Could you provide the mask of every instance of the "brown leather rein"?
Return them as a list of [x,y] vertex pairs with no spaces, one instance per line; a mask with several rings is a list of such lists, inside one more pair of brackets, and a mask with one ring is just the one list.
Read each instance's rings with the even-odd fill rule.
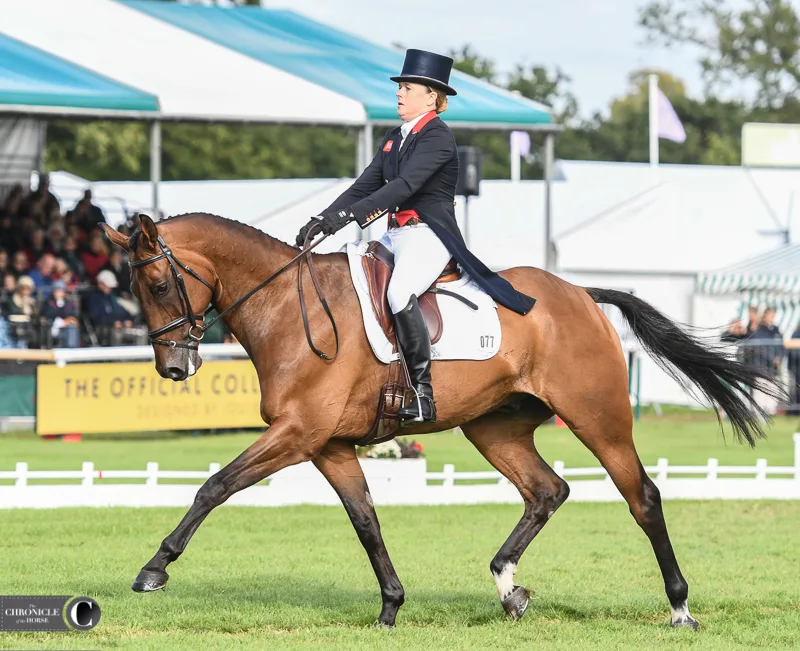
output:
[[[213,300],[214,286],[203,278],[195,271],[176,258],[172,251],[159,233],[157,240],[161,252],[149,258],[128,262],[132,269],[140,268],[163,259],[168,260],[184,311],[183,315],[161,327],[147,332],[151,344],[193,350],[197,350],[206,332],[218,321],[245,302],[292,265],[298,261],[298,288],[302,317],[307,340],[312,350],[320,357],[329,361],[336,359],[339,351],[339,339],[337,326],[321,287],[314,267],[311,251],[329,236],[324,235],[309,246],[308,241],[315,229],[313,228],[307,233],[303,249],[288,262],[255,287],[239,298],[206,324],[205,317],[214,307],[210,303],[200,315],[193,311],[186,287],[185,280],[182,270],[211,290]],[[323,308],[331,323],[335,337],[336,347],[332,357],[317,348],[312,341],[302,286],[302,258],[305,257],[314,286]],[[186,324],[190,325],[188,335],[189,343],[162,339],[158,337]]]

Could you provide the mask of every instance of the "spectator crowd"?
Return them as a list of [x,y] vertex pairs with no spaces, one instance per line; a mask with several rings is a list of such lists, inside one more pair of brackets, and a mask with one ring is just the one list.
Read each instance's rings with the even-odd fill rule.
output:
[[[741,319],[736,319],[731,322],[722,337],[722,341],[739,344],[739,353],[743,360],[765,369],[772,377],[781,378],[784,368],[788,374],[789,400],[786,413],[800,414],[800,349],[792,348],[786,349],[783,334],[775,323],[775,307],[768,306],[762,311],[758,305],[750,305],[748,312],[748,321],[746,326]],[[756,398],[769,414],[775,414],[781,406],[762,392],[756,391]],[[800,341],[800,324],[790,338]]]
[[[130,291],[130,270],[125,254],[115,247],[111,250],[99,225],[105,221],[103,211],[93,203],[91,191],[87,190],[72,209],[62,214],[59,201],[51,190],[48,176],[43,174],[35,191],[26,192],[22,185],[15,185],[0,206],[0,347],[30,348],[73,347],[92,345],[118,345],[130,343],[146,343],[146,329],[142,322],[140,310]],[[130,233],[135,223],[120,226],[120,232]]]

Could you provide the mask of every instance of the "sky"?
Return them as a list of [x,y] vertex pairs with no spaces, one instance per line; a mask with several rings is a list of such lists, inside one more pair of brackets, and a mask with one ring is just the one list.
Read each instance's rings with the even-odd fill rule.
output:
[[389,4],[376,0],[263,0],[264,7],[289,7],[314,19],[380,44],[402,43],[406,46],[445,53],[469,43],[481,55],[495,61],[499,72],[508,73],[517,63],[543,65],[550,69],[559,67],[572,78],[571,89],[578,99],[581,116],[588,117],[596,111],[606,113],[612,98],[626,95],[628,73],[634,69],[650,67],[666,71],[683,80],[690,95],[700,95],[703,89],[697,51],[655,48],[643,44],[645,33],[637,25],[637,8],[644,0],[408,0]]

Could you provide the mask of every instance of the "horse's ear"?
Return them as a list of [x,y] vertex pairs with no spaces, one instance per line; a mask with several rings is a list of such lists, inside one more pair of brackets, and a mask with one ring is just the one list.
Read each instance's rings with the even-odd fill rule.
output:
[[128,237],[120,233],[106,223],[99,224],[106,235],[113,244],[127,251],[130,251],[130,242]]
[[139,216],[144,245],[145,244],[149,250],[156,250],[158,239],[158,235],[157,228],[151,217],[145,214],[140,214]]

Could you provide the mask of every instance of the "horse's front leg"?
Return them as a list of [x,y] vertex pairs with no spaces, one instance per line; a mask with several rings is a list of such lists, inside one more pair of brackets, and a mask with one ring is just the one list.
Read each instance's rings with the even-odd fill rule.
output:
[[286,467],[315,458],[326,442],[325,438],[307,435],[308,429],[301,424],[300,419],[277,419],[261,437],[234,460],[208,479],[197,492],[194,502],[175,530],[164,539],[154,557],[144,566],[132,585],[133,591],[146,592],[164,588],[168,579],[166,567],[182,554],[195,531],[214,508],[223,503],[235,493],[256,483]]
[[381,588],[382,609],[376,624],[390,627],[394,626],[397,613],[404,600],[404,591],[390,559],[382,537],[378,520],[364,475],[352,443],[339,440],[330,440],[314,462],[340,497],[356,532],[368,556]]

